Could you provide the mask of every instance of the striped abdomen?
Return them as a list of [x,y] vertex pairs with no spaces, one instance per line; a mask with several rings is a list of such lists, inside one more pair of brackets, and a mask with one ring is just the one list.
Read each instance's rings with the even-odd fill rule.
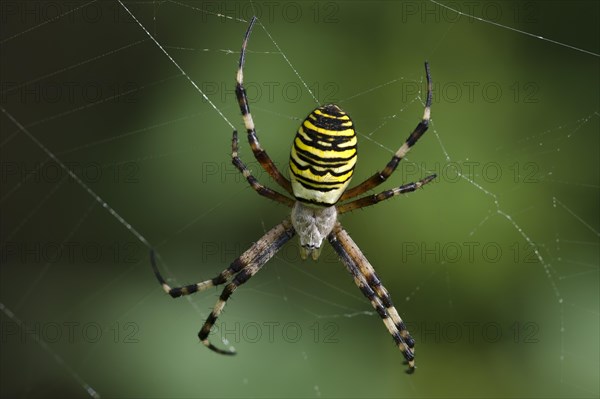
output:
[[325,206],[329,206],[335,204],[350,182],[357,159],[357,138],[350,117],[336,105],[331,104],[319,107],[309,114],[300,127],[296,135],[292,146],[289,165],[290,169],[290,178],[294,195],[298,200]]

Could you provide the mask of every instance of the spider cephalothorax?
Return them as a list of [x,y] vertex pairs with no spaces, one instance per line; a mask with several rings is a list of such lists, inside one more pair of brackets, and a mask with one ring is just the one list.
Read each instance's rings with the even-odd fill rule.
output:
[[234,354],[233,349],[218,349],[208,339],[209,333],[229,298],[238,287],[246,282],[268,262],[285,243],[298,233],[302,258],[310,257],[318,259],[325,238],[330,243],[353,278],[356,284],[380,316],[409,365],[408,373],[414,371],[414,342],[393,304],[389,293],[383,286],[372,266],[337,219],[338,214],[372,205],[395,196],[413,191],[433,180],[435,175],[428,176],[417,182],[405,184],[376,194],[361,196],[385,181],[395,170],[398,164],[428,128],[432,95],[432,88],[428,64],[425,63],[427,83],[427,95],[422,119],[384,168],[353,188],[348,189],[357,159],[357,139],[352,120],[336,105],[331,104],[315,108],[302,123],[294,139],[289,162],[290,181],[281,174],[259,142],[243,85],[243,67],[249,36],[256,19],[253,17],[244,37],[237,74],[236,94],[253,154],[263,168],[293,199],[261,184],[252,174],[239,157],[237,132],[233,131],[232,146],[232,162],[243,175],[254,190],[261,195],[292,208],[291,215],[270,230],[221,273],[212,279],[180,287],[171,288],[159,272],[153,250],[151,254],[151,262],[155,275],[165,291],[173,297],[191,294],[218,285],[226,284],[215,306],[198,334],[200,341],[213,351],[223,354]]
[[319,257],[323,241],[326,239],[333,229],[337,220],[337,212],[335,206],[315,206],[307,205],[297,200],[292,209],[291,221],[294,228],[299,237],[300,245],[300,255],[303,260],[310,256],[315,260]]

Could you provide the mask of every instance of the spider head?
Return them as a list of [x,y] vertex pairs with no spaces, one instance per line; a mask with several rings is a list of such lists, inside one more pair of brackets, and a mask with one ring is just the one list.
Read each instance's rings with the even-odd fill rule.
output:
[[308,205],[297,201],[293,207],[291,217],[292,223],[300,239],[300,255],[303,260],[310,256],[313,260],[317,260],[321,252],[322,243],[332,230],[337,220],[337,211],[335,206],[325,207]]

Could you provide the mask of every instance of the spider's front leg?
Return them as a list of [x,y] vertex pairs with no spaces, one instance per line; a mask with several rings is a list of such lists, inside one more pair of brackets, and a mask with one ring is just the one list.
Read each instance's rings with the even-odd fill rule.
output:
[[241,50],[238,69],[236,76],[236,87],[235,91],[245,127],[248,135],[248,141],[256,159],[267,173],[283,188],[292,195],[292,190],[290,181],[282,175],[267,153],[262,147],[259,141],[250,109],[243,81],[243,71],[247,45],[253,27],[257,17],[252,18],[245,34]]
[[392,336],[395,343],[402,352],[409,366],[407,373],[411,374],[415,371],[414,352],[414,340],[410,335],[404,323],[400,317],[391,300],[389,293],[381,283],[372,266],[349,235],[338,222],[328,237],[330,243],[338,254],[341,260],[352,275],[356,284],[364,295],[369,299],[372,305],[382,319],[385,325]]

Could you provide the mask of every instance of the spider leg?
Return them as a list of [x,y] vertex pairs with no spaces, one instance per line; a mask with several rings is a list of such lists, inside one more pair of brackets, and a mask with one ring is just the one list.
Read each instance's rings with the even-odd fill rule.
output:
[[246,179],[250,185],[257,193],[270,199],[281,203],[289,207],[294,205],[295,201],[263,185],[253,176],[247,167],[239,157],[238,152],[238,138],[237,131],[234,130],[232,140],[232,162],[240,172]]
[[235,351],[219,349],[212,344],[208,339],[211,329],[222,311],[228,299],[238,287],[245,283],[261,269],[264,264],[270,260],[285,243],[294,236],[295,232],[290,219],[288,218],[281,223],[270,230],[232,264],[237,264],[241,267],[230,283],[226,285],[212,311],[206,320],[198,335],[201,342],[210,349],[218,353],[232,355]]
[[400,148],[396,152],[383,170],[374,174],[369,178],[358,185],[348,190],[341,196],[340,200],[346,200],[360,195],[370,190],[384,182],[396,169],[400,161],[404,158],[411,148],[425,132],[428,128],[430,117],[430,112],[432,100],[432,86],[428,61],[425,63],[425,67],[427,83],[427,97],[424,111],[422,119]]
[[409,348],[414,348],[414,340],[410,335],[405,325],[394,306],[388,291],[382,284],[376,272],[373,267],[346,231],[339,224],[336,227],[337,238],[358,267],[361,273],[365,278],[370,288],[375,291],[380,300],[404,339]]
[[265,150],[261,146],[255,128],[244,86],[243,85],[243,70],[247,45],[251,31],[256,20],[256,17],[253,17],[247,30],[243,41],[236,79],[236,95],[242,115],[245,126],[247,131],[249,144],[256,159],[267,173],[283,188],[289,193],[293,194],[290,181],[281,174]]
[[233,275],[239,272],[243,268],[244,264],[240,257],[231,263],[229,267],[225,269],[215,277],[204,281],[179,287],[170,287],[162,276],[158,269],[156,262],[154,249],[151,249],[150,254],[151,265],[155,275],[165,292],[174,298],[191,294],[208,289],[208,288],[217,286],[225,283],[231,279]]
[[[191,294],[226,283],[236,274],[242,270],[245,266],[253,262],[259,253],[269,248],[269,242],[276,239],[276,233],[280,230],[274,231],[279,227],[286,223],[285,221],[268,232],[258,241],[238,258],[233,261],[230,266],[222,271],[216,277],[204,281],[179,287],[170,287],[161,274],[157,266],[154,248],[150,250],[150,259],[152,268],[157,279],[165,292],[174,298]],[[294,232],[292,227],[292,236]]]
[[232,263],[228,268],[224,270],[215,278],[194,284],[173,288],[168,285],[158,269],[156,262],[156,257],[154,249],[150,249],[150,259],[152,268],[157,279],[165,292],[174,298],[195,293],[195,292],[202,291],[210,287],[217,285],[222,284],[228,280],[230,276],[239,270],[234,270],[240,266],[234,263]]
[[436,175],[434,174],[415,182],[410,183],[388,190],[384,191],[378,194],[369,195],[338,206],[337,205],[338,214],[340,214],[353,210],[376,204],[382,201],[386,200],[395,196],[415,191],[419,188],[435,179]]
[[403,354],[409,366],[407,373],[413,373],[415,369],[414,356],[414,341],[408,332],[404,323],[396,310],[386,289],[382,285],[373,268],[357,246],[338,221],[328,239],[342,261],[352,275],[356,284],[359,288],[365,297],[369,299],[373,307],[381,317],[385,325],[392,336],[395,343]]

